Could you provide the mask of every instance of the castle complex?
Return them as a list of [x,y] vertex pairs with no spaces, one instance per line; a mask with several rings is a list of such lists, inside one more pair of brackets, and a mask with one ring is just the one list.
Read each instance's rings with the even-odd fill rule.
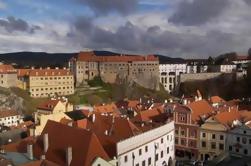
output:
[[76,84],[78,85],[85,81],[93,79],[96,76],[100,76],[104,82],[112,83],[124,81],[133,81],[137,83],[142,86],[149,88],[154,89],[158,88],[159,78],[159,62],[158,58],[153,55],[144,56],[134,55],[98,56],[93,52],[80,52],[78,55],[71,59],[69,63],[72,73],[74,73]]

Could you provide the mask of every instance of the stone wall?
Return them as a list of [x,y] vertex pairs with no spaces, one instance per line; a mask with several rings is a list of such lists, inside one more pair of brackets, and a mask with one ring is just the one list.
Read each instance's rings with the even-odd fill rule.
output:
[[181,74],[180,77],[180,83],[190,81],[201,81],[209,79],[212,79],[220,76],[224,73],[217,72],[213,72],[215,73],[197,73],[185,74]]

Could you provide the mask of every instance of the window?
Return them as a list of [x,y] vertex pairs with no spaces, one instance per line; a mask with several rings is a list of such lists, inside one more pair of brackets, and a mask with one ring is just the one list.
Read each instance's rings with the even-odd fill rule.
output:
[[229,146],[229,151],[232,151],[232,146]]
[[242,143],[245,144],[247,143],[247,138],[243,137],[242,139]]
[[124,162],[127,162],[128,160],[127,154],[125,157],[124,155]]
[[158,154],[156,154],[155,157],[155,161],[158,161]]
[[240,142],[240,137],[238,137],[236,138],[237,142]]
[[222,150],[224,150],[224,144],[219,143],[221,144],[219,144],[219,149]]
[[161,138],[161,143],[163,143],[163,138]]
[[142,166],[145,166],[145,160],[142,161]]
[[181,135],[184,136],[185,136],[185,130],[181,130]]
[[169,139],[169,135],[167,135],[167,142]]
[[249,139],[249,144],[251,144],[251,139]]
[[215,139],[215,134],[212,134],[212,139]]
[[139,163],[137,163],[136,166],[139,166]]
[[237,152],[239,152],[239,149],[237,148],[234,150]]
[[169,147],[167,147],[167,154],[169,154]]
[[222,135],[220,135],[220,140],[224,140],[224,136]]
[[151,165],[151,158],[149,156],[148,161],[148,165]]
[[186,145],[186,141],[183,139],[181,139],[181,145]]
[[246,134],[246,131],[244,129],[243,133]]
[[148,146],[145,146],[145,152],[148,152]]
[[139,155],[142,155],[142,151],[143,150],[139,149]]
[[248,154],[248,150],[246,149],[244,149],[244,154],[247,155]]
[[201,144],[202,147],[206,147],[206,142],[204,141],[202,141]]
[[202,133],[202,137],[205,138],[206,137],[206,133]]
[[178,136],[178,132],[179,133],[177,129],[175,131],[176,136],[177,134]]
[[161,151],[161,158],[163,158],[163,151]]
[[216,149],[216,144],[217,143],[213,142],[211,144],[211,149]]

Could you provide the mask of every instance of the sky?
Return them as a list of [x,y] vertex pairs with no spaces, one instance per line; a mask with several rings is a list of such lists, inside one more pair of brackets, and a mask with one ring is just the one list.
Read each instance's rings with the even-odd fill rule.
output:
[[251,0],[0,0],[0,53],[23,51],[50,52],[78,52],[84,50],[104,50],[122,53],[145,54],[160,54],[172,57],[195,58],[205,58],[209,56],[216,56],[224,53],[233,51],[245,54],[251,46]]

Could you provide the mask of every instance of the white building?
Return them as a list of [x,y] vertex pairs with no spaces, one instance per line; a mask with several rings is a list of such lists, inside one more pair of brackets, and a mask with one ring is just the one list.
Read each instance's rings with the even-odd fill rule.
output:
[[179,78],[180,74],[185,73],[186,73],[186,71],[187,65],[184,63],[180,63],[178,64],[160,64],[159,67],[160,77],[160,81],[163,85],[166,91],[167,90],[168,92],[172,92],[175,88],[179,81]]
[[[250,126],[251,122],[247,122],[246,125],[241,125],[238,127],[236,127],[228,132],[228,136],[226,141],[227,145],[226,150],[231,154],[246,156],[251,156],[251,130]],[[237,123],[237,121],[233,122],[236,123]]]
[[117,143],[117,158],[119,166],[145,166],[152,165],[156,166],[165,165],[171,165],[174,161],[175,157],[174,142],[174,121],[172,121],[162,126],[148,131]]
[[232,73],[232,72],[236,71],[237,67],[236,64],[230,63],[232,64],[228,63],[230,64],[226,64],[216,65],[210,66],[211,71],[214,72],[228,73]]
[[18,124],[23,122],[23,117],[15,111],[13,110],[0,110],[0,125],[6,126],[11,127],[9,126],[14,126],[18,125]]

